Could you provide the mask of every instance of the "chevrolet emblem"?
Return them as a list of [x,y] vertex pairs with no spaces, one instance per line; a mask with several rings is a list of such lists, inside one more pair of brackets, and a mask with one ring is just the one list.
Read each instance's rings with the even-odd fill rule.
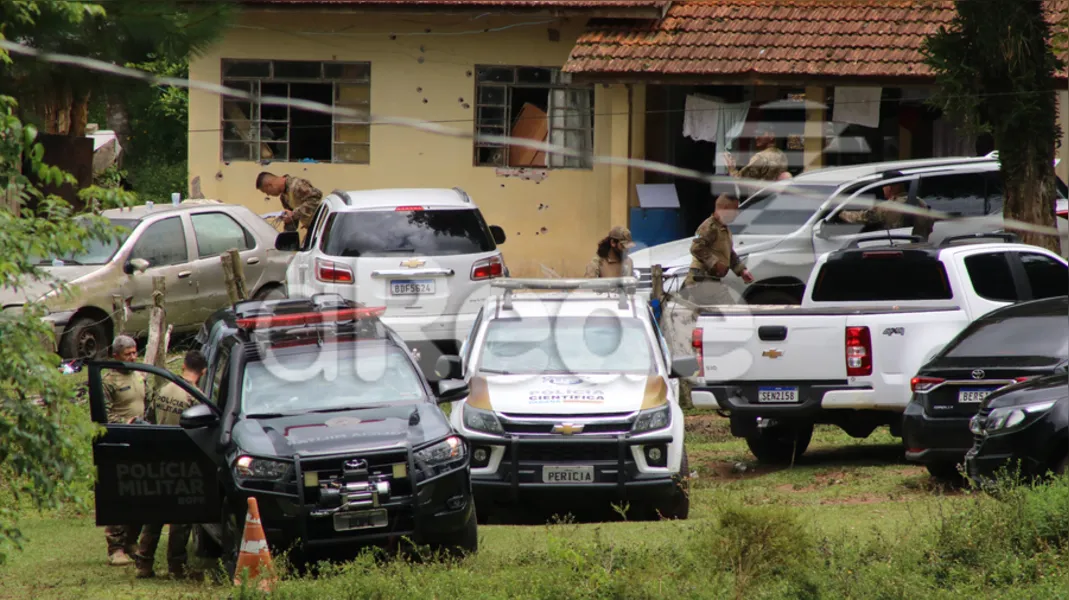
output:
[[425,260],[416,259],[409,259],[400,263],[400,266],[410,268],[417,268],[422,266],[425,264]]
[[584,424],[561,423],[563,424],[558,424],[553,427],[552,432],[564,435],[571,435],[582,432],[584,428]]
[[783,355],[783,352],[776,349],[770,349],[762,352],[762,356],[770,358],[775,359]]

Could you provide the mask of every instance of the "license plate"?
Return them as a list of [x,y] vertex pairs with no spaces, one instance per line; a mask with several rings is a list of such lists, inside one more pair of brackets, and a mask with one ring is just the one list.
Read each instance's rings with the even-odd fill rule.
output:
[[593,466],[543,466],[543,483],[594,483],[594,470]]
[[787,387],[781,386],[779,387],[761,387],[758,391],[758,403],[795,403],[799,402],[798,387]]
[[390,284],[391,288],[391,294],[395,296],[404,295],[414,295],[435,294],[435,280],[391,280]]
[[990,389],[983,389],[981,390],[974,389],[970,390],[963,390],[959,391],[958,404],[967,404],[980,403],[991,393],[996,390]]
[[386,508],[366,511],[335,513],[334,518],[334,531],[347,531],[383,527],[388,524],[388,517]]

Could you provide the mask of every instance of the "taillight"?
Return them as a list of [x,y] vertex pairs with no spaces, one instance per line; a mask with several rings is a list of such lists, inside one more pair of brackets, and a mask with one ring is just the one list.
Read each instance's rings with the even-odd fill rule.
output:
[[704,360],[702,346],[703,332],[703,328],[695,328],[692,332],[692,346],[695,350],[697,360],[699,369],[699,376],[704,378]]
[[393,210],[401,212],[408,211],[420,211],[424,210],[424,206],[414,205],[406,205],[402,206],[398,206]]
[[928,391],[937,385],[945,382],[945,378],[925,377],[918,376],[911,379],[911,392],[926,392]]
[[348,266],[320,259],[316,259],[316,274],[317,280],[327,283],[344,284],[350,284],[354,282],[353,272]]
[[473,265],[471,272],[471,280],[476,281],[502,277],[504,272],[504,265],[500,256],[495,256],[477,261]]
[[852,377],[872,375],[872,353],[870,333],[868,327],[846,327],[846,355],[847,375]]

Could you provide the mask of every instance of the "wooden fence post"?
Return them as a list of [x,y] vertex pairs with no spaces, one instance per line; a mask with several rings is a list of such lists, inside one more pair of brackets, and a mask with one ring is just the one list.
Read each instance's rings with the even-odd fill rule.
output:
[[220,259],[222,263],[225,277],[228,295],[232,305],[244,300],[248,299],[243,267],[239,252],[236,248],[232,248],[227,252],[220,255]]
[[663,302],[664,298],[663,275],[663,266],[659,264],[655,264],[651,266],[651,285],[652,283],[651,299],[657,300],[659,302]]
[[169,329],[166,325],[166,315],[164,306],[166,291],[165,278],[161,276],[156,276],[152,278],[153,284],[153,303],[150,317],[148,339],[145,357],[145,363],[166,369],[166,355]]
[[123,297],[119,294],[113,294],[113,309],[114,337],[125,334],[126,330],[126,306]]

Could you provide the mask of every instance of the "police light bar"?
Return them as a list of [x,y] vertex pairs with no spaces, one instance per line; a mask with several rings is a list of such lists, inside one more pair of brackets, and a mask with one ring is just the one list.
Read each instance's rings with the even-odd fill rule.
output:
[[617,291],[622,288],[633,289],[637,287],[638,279],[634,277],[620,277],[616,278],[580,278],[562,279],[540,278],[507,278],[497,279],[490,282],[491,287],[512,291],[521,290],[581,290],[604,291]]
[[385,307],[368,307],[360,308],[292,314],[264,316],[238,319],[237,324],[240,328],[248,330],[263,329],[278,327],[293,327],[333,321],[345,321],[375,318],[380,317],[385,311]]

